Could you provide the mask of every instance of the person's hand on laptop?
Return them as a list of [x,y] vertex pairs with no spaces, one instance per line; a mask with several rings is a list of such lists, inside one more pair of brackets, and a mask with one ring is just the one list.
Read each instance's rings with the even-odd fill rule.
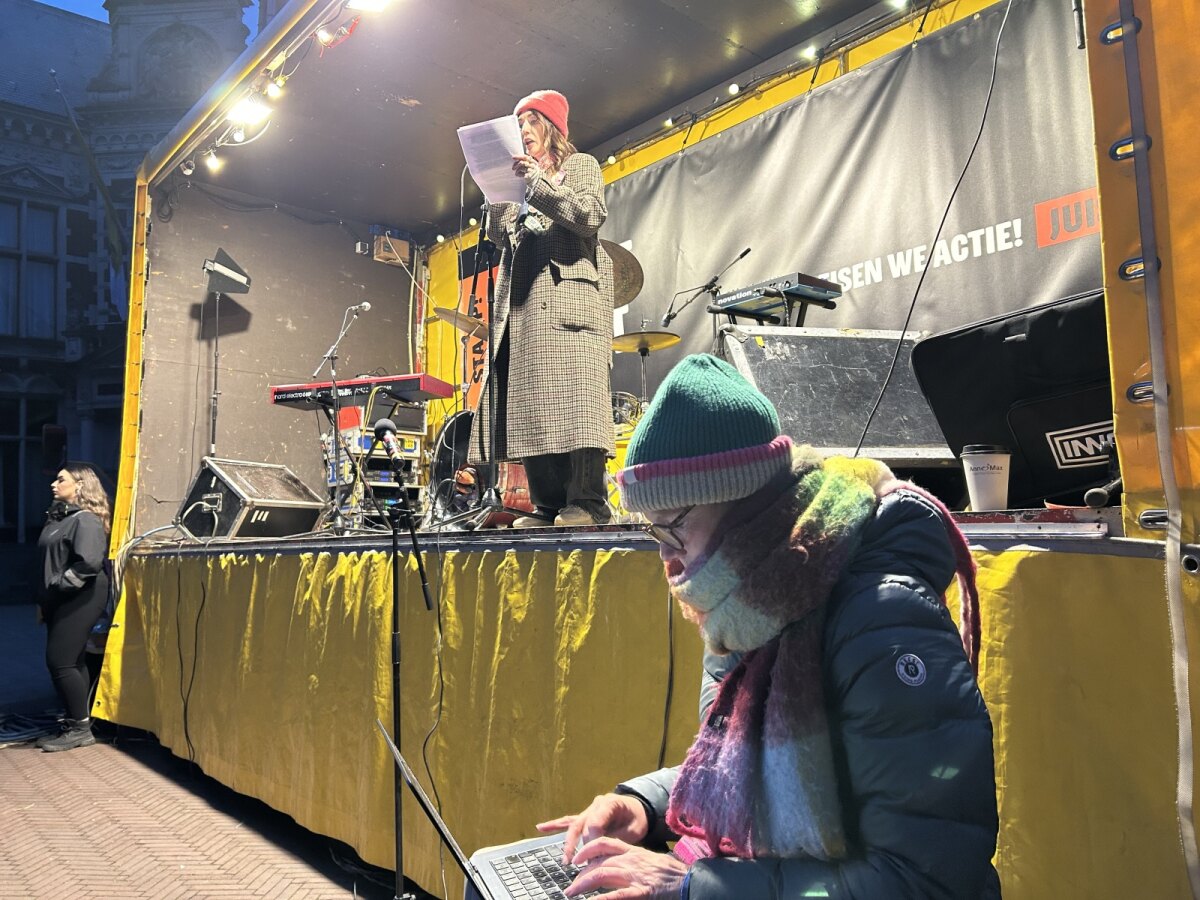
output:
[[608,793],[596,797],[586,809],[578,814],[564,816],[537,824],[536,829],[541,832],[552,832],[565,830],[563,864],[569,864],[579,848],[603,836],[613,837],[630,844],[637,844],[647,836],[649,827],[646,811],[641,802],[632,796]]
[[571,862],[583,870],[563,892],[571,897],[606,888],[605,900],[674,900],[680,896],[681,887],[689,866],[671,853],[657,852],[635,846],[612,837],[601,837],[583,845]]

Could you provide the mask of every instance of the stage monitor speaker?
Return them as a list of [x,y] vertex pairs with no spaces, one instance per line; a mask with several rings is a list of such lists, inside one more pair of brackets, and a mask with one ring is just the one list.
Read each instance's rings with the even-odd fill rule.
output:
[[913,377],[908,355],[920,334],[885,331],[733,325],[722,328],[719,347],[723,357],[775,404],[783,432],[798,442],[811,444],[824,455],[849,455],[855,452],[899,344],[900,355],[879,407],[872,419],[859,455],[883,460],[895,469],[951,467],[956,461]]
[[1011,450],[1008,503],[1013,509],[1041,506],[1046,499],[1081,504],[1084,491],[1109,481],[1108,443],[1113,437],[1113,418],[1103,291],[1090,291],[927,337],[912,350],[914,372],[951,449],[958,455],[965,444],[1002,444]]
[[273,538],[305,533],[312,530],[327,504],[283,465],[205,457],[175,518],[176,524],[193,539],[226,538]]

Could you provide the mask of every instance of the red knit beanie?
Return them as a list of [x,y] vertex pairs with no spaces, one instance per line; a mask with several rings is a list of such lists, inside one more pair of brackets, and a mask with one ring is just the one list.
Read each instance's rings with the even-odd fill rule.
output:
[[568,135],[568,119],[569,105],[565,96],[557,91],[549,90],[539,90],[532,93],[520,101],[514,109],[514,115],[520,116],[524,111],[535,110],[543,114],[562,134],[565,139]]

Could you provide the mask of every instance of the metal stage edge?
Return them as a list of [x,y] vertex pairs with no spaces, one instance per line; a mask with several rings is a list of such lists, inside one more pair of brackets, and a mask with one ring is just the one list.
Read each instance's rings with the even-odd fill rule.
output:
[[[1091,552],[1098,552],[1097,541],[1111,553],[1114,539],[1123,539],[1119,507],[1096,510],[1083,508],[1012,510],[1000,512],[957,512],[953,516],[973,547],[992,549],[1015,545],[1037,545],[1052,541],[1093,546]],[[636,524],[610,524],[573,528],[551,527],[520,529],[492,528],[473,530],[417,530],[418,541],[424,553],[489,550],[520,551],[592,549],[639,550],[657,552],[657,543]],[[147,541],[130,548],[131,556],[161,553],[196,555],[216,553],[248,553],[369,552],[390,550],[390,531],[359,532],[339,535],[325,530],[296,536],[272,538],[215,538],[207,540]],[[404,552],[409,552],[408,533],[402,532]]]

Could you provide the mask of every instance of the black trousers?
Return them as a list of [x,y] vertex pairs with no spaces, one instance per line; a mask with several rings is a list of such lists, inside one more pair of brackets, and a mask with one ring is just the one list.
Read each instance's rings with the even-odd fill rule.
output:
[[585,448],[564,453],[526,457],[521,460],[526,472],[531,500],[534,505],[543,509],[557,511],[571,505],[580,506],[591,511],[603,505],[607,500],[605,481],[605,451],[598,448]]
[[46,655],[46,663],[54,686],[68,718],[83,719],[89,716],[90,680],[86,664],[86,645],[91,631],[103,612],[108,598],[107,579],[100,577],[91,581],[81,590],[70,594],[56,595],[41,602],[43,615],[48,628]]

